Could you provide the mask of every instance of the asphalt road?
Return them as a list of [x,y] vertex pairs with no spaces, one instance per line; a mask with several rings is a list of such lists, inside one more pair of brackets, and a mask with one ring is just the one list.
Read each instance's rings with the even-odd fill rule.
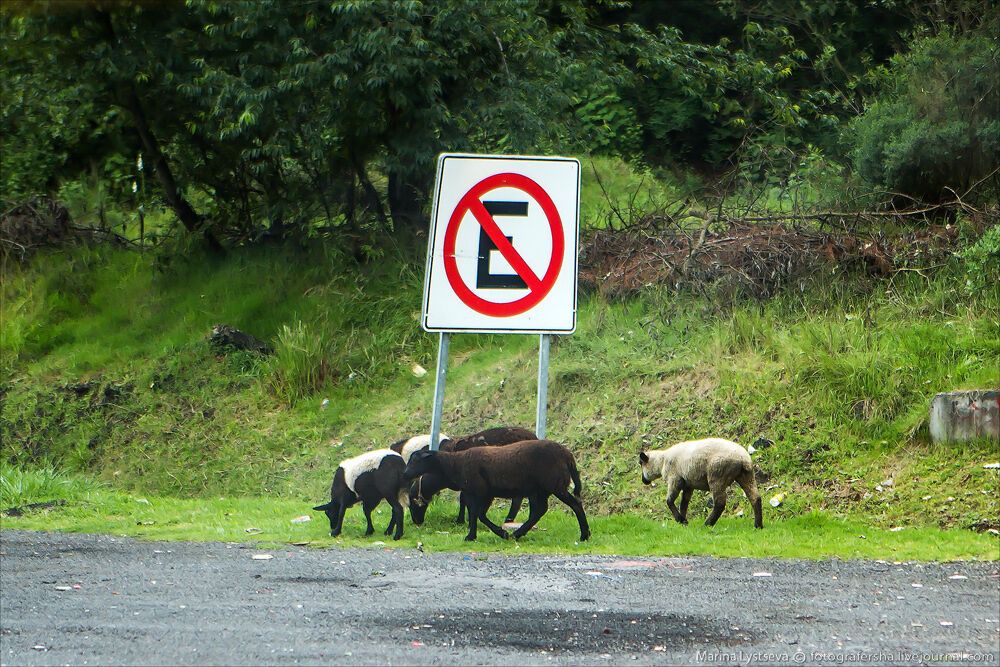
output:
[[997,664],[1000,659],[1000,569],[997,563],[904,564],[864,561],[804,561],[699,558],[630,559],[610,557],[484,556],[385,549],[263,549],[218,543],[160,543],[102,536],[2,531],[0,535],[0,661],[3,665],[188,664],[468,664],[539,665],[816,663]]

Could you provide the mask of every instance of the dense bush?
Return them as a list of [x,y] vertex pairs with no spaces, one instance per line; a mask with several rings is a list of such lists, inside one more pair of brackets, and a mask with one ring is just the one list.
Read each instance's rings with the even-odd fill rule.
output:
[[1000,162],[1000,92],[996,86],[1000,57],[995,41],[984,35],[953,36],[947,33],[917,40],[909,52],[894,57],[889,65],[876,71],[882,87],[862,114],[850,124],[849,133],[853,160],[858,174],[867,181],[894,191],[929,201],[947,200],[954,197],[948,188],[962,195],[989,174]]
[[966,286],[969,291],[975,293],[984,292],[989,289],[996,290],[1000,284],[1000,224],[991,228],[975,243],[962,252],[962,257],[965,261],[966,277]]

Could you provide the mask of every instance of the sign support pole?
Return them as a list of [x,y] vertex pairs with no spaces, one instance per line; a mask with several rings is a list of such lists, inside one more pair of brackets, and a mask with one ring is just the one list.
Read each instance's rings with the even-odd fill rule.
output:
[[549,334],[540,334],[539,347],[539,361],[537,395],[536,426],[535,431],[539,439],[545,439],[546,435],[547,387],[548,377],[549,353]]
[[449,333],[443,331],[440,335],[437,363],[434,400],[432,417],[430,449],[436,451],[439,447],[441,424],[446,377],[449,343]]

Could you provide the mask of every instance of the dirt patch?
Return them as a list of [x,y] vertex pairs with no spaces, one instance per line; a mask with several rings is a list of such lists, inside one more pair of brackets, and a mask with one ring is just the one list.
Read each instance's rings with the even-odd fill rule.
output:
[[23,516],[26,513],[43,510],[50,509],[57,507],[66,506],[66,500],[53,500],[55,501],[39,502],[15,507],[11,507],[0,512],[0,516],[17,517]]
[[502,612],[478,612],[429,621],[422,619],[409,624],[415,631],[410,635],[428,643],[439,643],[444,640],[453,640],[455,645],[472,647],[489,645],[557,653],[570,652],[638,652],[674,650],[678,647],[695,645],[734,646],[754,641],[755,634],[744,629],[734,630],[729,624],[702,617],[670,614],[636,614],[613,611],[606,612],[581,610],[561,612],[510,609]]

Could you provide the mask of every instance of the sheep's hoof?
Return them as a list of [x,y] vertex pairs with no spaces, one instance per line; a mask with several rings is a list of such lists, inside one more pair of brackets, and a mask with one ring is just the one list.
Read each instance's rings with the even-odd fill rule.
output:
[[394,535],[392,539],[395,541],[401,540],[402,534],[397,534],[399,535]]
[[589,533],[581,534],[580,539],[581,542],[589,540],[591,534],[588,532]]
[[464,539],[464,541],[470,542],[472,541],[476,541],[476,537],[471,535],[467,535]]
[[500,538],[504,540],[508,540],[511,538],[511,534],[509,532],[505,531],[501,531],[499,535]]
[[339,531],[331,531],[330,534],[331,537],[336,537],[339,535]]

